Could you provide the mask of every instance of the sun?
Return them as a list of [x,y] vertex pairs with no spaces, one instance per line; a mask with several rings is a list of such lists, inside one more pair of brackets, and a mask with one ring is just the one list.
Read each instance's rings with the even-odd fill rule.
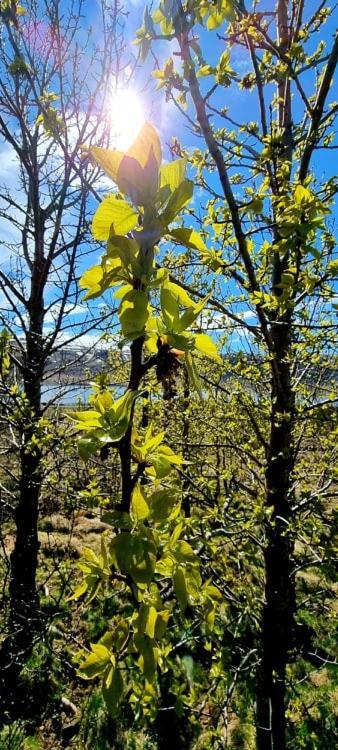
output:
[[123,89],[115,91],[112,95],[110,111],[111,111],[111,121],[112,129],[111,133],[115,148],[122,151],[127,150],[136,138],[141,128],[145,121],[141,99],[136,92],[131,89]]

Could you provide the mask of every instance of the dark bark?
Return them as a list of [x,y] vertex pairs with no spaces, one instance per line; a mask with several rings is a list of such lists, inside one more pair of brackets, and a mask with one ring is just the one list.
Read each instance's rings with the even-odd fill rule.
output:
[[[189,415],[190,397],[189,378],[186,368],[184,374],[183,413],[182,439],[183,447],[183,458],[188,462],[190,457],[188,445],[189,443],[189,430],[190,426]],[[191,512],[190,499],[189,495],[190,491],[190,486],[187,478],[183,476],[182,481],[182,506],[185,516],[189,517]]]
[[128,513],[130,508],[132,489],[131,455],[131,423],[126,433],[119,443],[118,447],[121,465],[121,501],[118,507],[119,511]]
[[9,635],[2,645],[0,654],[1,682],[1,702],[10,710],[12,698],[16,698],[17,709],[19,710],[17,695],[18,683],[23,665],[30,654],[34,643],[34,639],[41,626],[39,599],[36,582],[39,543],[38,535],[39,500],[42,481],[42,450],[36,437],[38,424],[41,414],[41,388],[43,369],[43,319],[44,315],[43,282],[44,259],[43,252],[43,230],[37,243],[34,262],[32,270],[30,297],[27,306],[29,317],[29,325],[26,336],[26,352],[22,370],[25,401],[20,430],[21,445],[20,454],[20,476],[18,500],[14,513],[14,518],[16,529],[14,548],[10,557],[9,604]]
[[193,731],[185,713],[179,714],[175,709],[176,696],[171,691],[172,674],[169,672],[160,676],[160,690],[161,694],[159,710],[156,719],[155,726],[157,746],[158,750],[172,750],[173,747],[176,750],[189,750],[192,744],[193,736]]
[[37,524],[38,520],[38,508],[42,479],[42,469],[41,464],[42,454],[38,439],[32,445],[32,440],[36,435],[37,428],[41,413],[41,388],[44,362],[43,339],[44,299],[43,300],[45,260],[43,253],[43,226],[40,210],[35,218],[37,229],[35,256],[32,271],[30,297],[27,306],[29,317],[29,327],[26,337],[26,353],[23,371],[24,393],[27,404],[22,425],[22,443],[20,455],[20,489],[18,505],[15,512],[16,534],[15,546],[11,556],[10,599],[11,621],[27,616],[29,611],[36,618],[38,602],[36,588],[36,577],[38,546]]
[[[23,627],[29,626],[29,620],[37,620],[38,598],[36,590],[36,575],[38,552],[38,535],[37,528],[39,499],[42,479],[41,462],[42,457],[40,448],[34,445],[33,450],[30,443],[36,432],[36,426],[39,416],[38,402],[40,398],[41,380],[33,384],[32,400],[28,396],[29,409],[31,409],[31,419],[26,431],[20,457],[20,493],[19,500],[15,513],[16,537],[14,549],[11,555],[11,568],[9,589],[10,601],[10,618],[13,624],[22,623]],[[25,391],[27,397],[28,390],[26,386]]]
[[[121,481],[122,485],[121,496],[121,501],[117,510],[128,513],[130,509],[131,497],[134,484],[132,473],[131,436],[132,432],[133,412],[133,408],[132,410],[129,427],[126,433],[119,443],[118,448],[121,464]],[[128,388],[132,391],[136,391],[138,388],[145,370],[142,360],[142,355],[144,338],[140,337],[132,342],[130,349],[131,351],[131,368]]]
[[[262,614],[261,661],[257,678],[257,750],[286,750],[286,669],[294,636],[295,586],[293,571],[293,542],[290,528],[291,514],[291,481],[293,461],[294,401],[290,371],[292,316],[288,311],[278,325],[272,320],[272,343],[271,352],[274,362],[271,384],[270,434],[267,452],[266,475],[266,506],[271,509],[271,516],[266,525],[264,609]],[[282,133],[283,151],[281,158],[288,167],[290,176],[293,144],[291,94],[290,79],[288,75],[282,78],[278,85],[279,106],[278,111],[278,124]],[[284,55],[287,51],[290,43],[289,14],[289,0],[279,0],[277,6],[277,26],[279,52]],[[280,286],[283,263],[276,252],[272,277],[272,288],[275,294],[280,295]],[[289,263],[287,253],[283,264]],[[280,239],[277,231],[275,241]]]
[[268,449],[266,473],[266,505],[271,508],[271,517],[266,526],[265,571],[265,602],[263,611],[261,644],[262,652],[257,685],[257,750],[286,750],[285,684],[286,668],[293,642],[295,602],[295,584],[293,572],[293,542],[290,530],[291,512],[291,479],[293,460],[292,438],[294,413],[294,397],[292,391],[288,355],[290,343],[290,325],[273,327],[273,336],[279,376],[277,381],[272,377],[270,438]]

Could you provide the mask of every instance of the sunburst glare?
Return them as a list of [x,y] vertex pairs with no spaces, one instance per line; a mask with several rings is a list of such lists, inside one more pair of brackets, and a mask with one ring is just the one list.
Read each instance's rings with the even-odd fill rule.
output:
[[111,112],[112,134],[115,147],[120,150],[127,150],[135,139],[145,121],[145,118],[141,100],[138,94],[132,89],[123,89],[115,91],[112,95],[111,104]]

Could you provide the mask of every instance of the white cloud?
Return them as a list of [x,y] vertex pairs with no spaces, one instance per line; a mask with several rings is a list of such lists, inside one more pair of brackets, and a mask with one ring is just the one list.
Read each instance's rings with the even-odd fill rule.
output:
[[[58,317],[61,307],[61,303],[54,303],[47,312],[45,316],[44,321],[45,325],[54,324]],[[68,317],[73,316],[85,315],[87,311],[86,306],[78,305],[66,304],[64,312]]]
[[83,334],[73,341],[74,333],[70,332],[71,333],[60,332],[57,337],[57,345],[64,344],[66,347],[69,342],[69,347],[75,349],[78,347],[92,349],[98,347],[103,349],[112,348],[110,344],[106,343],[108,342],[102,338],[102,332],[92,332]]
[[223,329],[227,327],[227,322],[225,317],[222,313],[213,311],[209,311],[201,313],[200,322],[201,328],[206,331],[213,330]]
[[241,311],[237,313],[237,316],[243,320],[245,321],[250,320],[256,320],[257,318],[256,313],[252,310],[244,310],[246,311]]

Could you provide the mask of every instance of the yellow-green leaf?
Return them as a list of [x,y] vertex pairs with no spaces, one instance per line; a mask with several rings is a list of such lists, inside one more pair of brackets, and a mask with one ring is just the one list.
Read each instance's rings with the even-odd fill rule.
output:
[[70,418],[77,422],[77,429],[91,430],[102,426],[101,415],[100,413],[94,410],[85,410],[78,412],[73,412],[69,414]]
[[132,340],[142,334],[149,313],[148,306],[148,299],[147,294],[143,291],[133,289],[124,296],[121,303],[119,311],[119,316],[123,334],[127,338]]
[[103,270],[101,266],[95,266],[84,272],[80,280],[80,287],[83,289],[88,289],[88,294],[87,292],[86,298],[96,295],[101,294],[101,284],[103,277]]
[[97,147],[94,146],[88,149],[84,148],[84,152],[88,152],[92,157],[112,180],[116,183],[118,169],[121,161],[123,157],[123,152],[115,150],[109,150]]
[[193,194],[193,183],[185,178],[172,194],[168,202],[165,210],[161,218],[164,224],[167,225],[171,223],[182,209],[186,205],[190,202]]
[[185,307],[190,308],[196,306],[194,301],[192,299],[188,294],[185,289],[178,284],[166,280],[163,285],[163,287],[170,292],[171,296],[175,299],[177,303],[179,303]]
[[88,654],[79,667],[79,672],[82,677],[86,679],[91,679],[102,674],[110,663],[111,661],[111,654],[104,645],[96,644],[91,644],[92,652]]
[[166,185],[169,185],[171,192],[178,188],[184,179],[185,178],[186,162],[186,158],[182,158],[174,161],[165,165],[161,168],[160,177],[160,186],[163,187]]
[[215,342],[206,334],[201,333],[195,336],[195,348],[203,354],[212,359],[222,364],[222,359],[218,353]]
[[159,184],[159,176],[158,165],[154,154],[153,147],[151,147],[147,161],[143,167],[136,158],[125,155],[122,160],[118,171],[117,182],[120,191],[129,196],[133,204],[139,206],[145,206],[153,204],[156,198]]
[[183,245],[190,248],[205,252],[208,250],[202,238],[198,232],[192,229],[184,227],[179,227],[179,228],[171,230],[169,236]]
[[102,692],[105,703],[110,715],[115,718],[118,706],[123,696],[124,689],[124,685],[122,675],[120,670],[116,668],[111,673],[109,682],[109,686],[103,687]]
[[149,507],[145,493],[141,485],[138,483],[133,490],[131,508],[132,516],[135,521],[141,521],[146,519],[149,515]]
[[136,139],[126,153],[130,157],[136,159],[143,168],[148,160],[151,149],[152,149],[159,170],[162,159],[162,152],[160,140],[156,129],[149,122],[145,122],[140,131]]
[[118,199],[115,195],[108,195],[103,199],[96,212],[92,224],[92,231],[93,235],[96,240],[107,241],[111,234],[118,234],[123,235],[135,228],[138,220],[138,214],[126,201]]

